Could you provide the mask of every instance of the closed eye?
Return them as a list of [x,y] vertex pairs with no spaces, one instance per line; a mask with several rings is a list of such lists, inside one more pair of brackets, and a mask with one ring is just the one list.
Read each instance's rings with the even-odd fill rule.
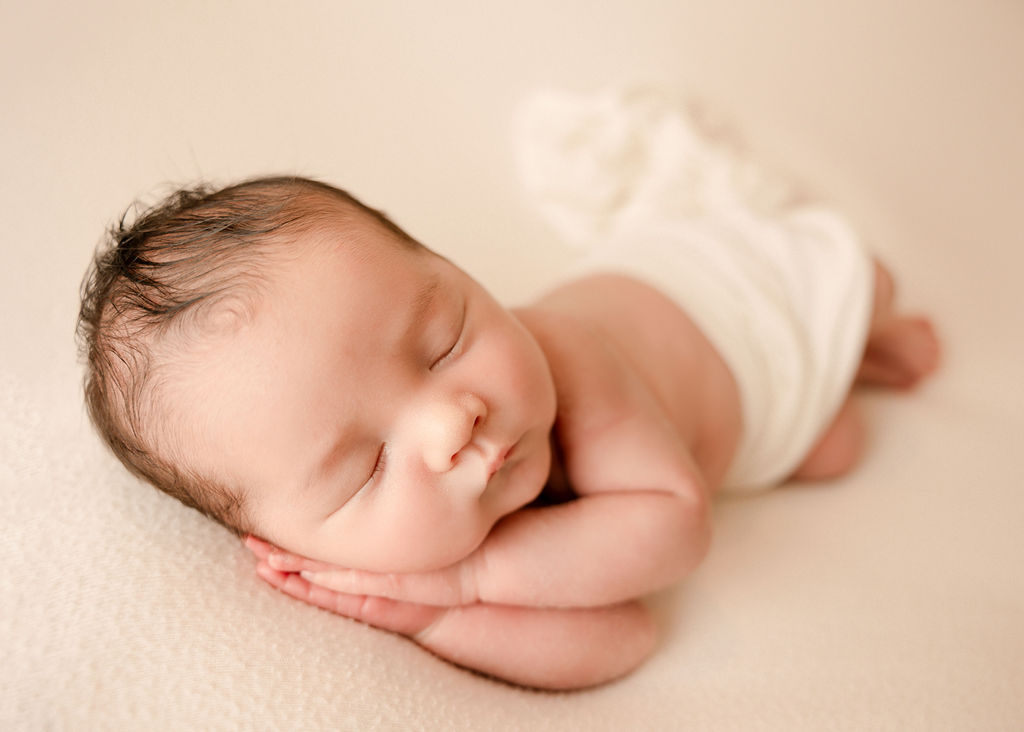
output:
[[466,323],[466,307],[464,301],[462,311],[460,322],[456,336],[450,347],[429,366],[430,370],[434,370],[442,366],[460,355],[462,349]]
[[387,445],[382,443],[376,455],[374,464],[369,476],[365,479],[362,485],[356,486],[351,486],[346,482],[345,497],[342,501],[332,500],[332,505],[330,511],[324,518],[324,520],[329,519],[341,511],[353,500],[364,491],[369,489],[371,484],[385,469],[387,461]]
[[382,444],[377,455],[372,471],[366,482],[367,483],[371,482],[378,474],[382,473],[385,467],[387,454],[386,444]]

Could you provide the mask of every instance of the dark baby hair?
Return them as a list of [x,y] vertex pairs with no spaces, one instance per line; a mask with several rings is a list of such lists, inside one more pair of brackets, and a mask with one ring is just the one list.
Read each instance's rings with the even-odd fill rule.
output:
[[341,189],[311,179],[283,176],[257,178],[219,189],[204,185],[178,190],[148,209],[130,208],[110,230],[97,251],[82,284],[77,338],[86,369],[84,389],[88,415],[109,448],[132,473],[240,535],[253,530],[245,514],[245,486],[224,485],[212,476],[200,476],[182,460],[177,464],[155,447],[161,432],[160,418],[152,418],[161,367],[171,357],[160,353],[160,337],[170,332],[194,331],[215,305],[229,298],[244,305],[258,296],[261,273],[272,250],[286,249],[303,235],[329,225],[341,225],[341,231],[366,223],[381,229],[399,244],[413,248],[421,246],[379,211],[369,208]]

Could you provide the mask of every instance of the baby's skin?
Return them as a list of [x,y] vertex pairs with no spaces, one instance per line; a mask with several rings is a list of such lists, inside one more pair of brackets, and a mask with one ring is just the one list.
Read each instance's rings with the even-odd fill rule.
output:
[[[444,659],[512,682],[544,688],[579,688],[616,678],[636,667],[653,649],[656,630],[640,598],[682,579],[698,565],[710,545],[710,501],[723,480],[742,432],[738,389],[724,361],[681,309],[661,293],[637,281],[613,274],[591,276],[562,286],[528,307],[508,311],[451,262],[431,252],[398,246],[370,228],[341,247],[327,239],[275,264],[254,317],[208,346],[214,371],[197,369],[172,380],[171,389],[203,395],[188,445],[194,467],[247,487],[246,506],[259,535],[246,538],[263,579],[294,598],[408,637]],[[940,348],[928,320],[895,315],[889,274],[878,266],[875,311],[860,381],[908,387],[936,368]],[[862,448],[863,430],[851,399],[793,477],[811,480],[839,475],[854,465]]]

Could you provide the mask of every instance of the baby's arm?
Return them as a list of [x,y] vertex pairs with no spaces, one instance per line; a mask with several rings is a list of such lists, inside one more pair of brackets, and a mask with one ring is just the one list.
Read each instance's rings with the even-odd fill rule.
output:
[[435,654],[457,664],[518,684],[553,689],[579,688],[605,682],[630,672],[651,652],[655,638],[654,626],[645,608],[637,601],[608,607],[579,609],[548,609],[505,606],[481,603],[449,608],[413,604],[378,597],[341,594],[309,583],[296,574],[275,571],[265,561],[270,546],[262,549],[249,542],[250,548],[262,558],[257,571],[268,583],[299,600],[383,629],[406,635]]
[[555,506],[518,511],[497,524],[477,554],[477,579],[481,597],[497,602],[533,605],[578,606],[604,605],[642,596],[667,586],[691,572],[704,557],[710,542],[709,497],[697,470],[676,434],[640,410],[598,429],[590,429],[583,435],[566,435],[566,465],[575,488],[583,494],[578,499]]

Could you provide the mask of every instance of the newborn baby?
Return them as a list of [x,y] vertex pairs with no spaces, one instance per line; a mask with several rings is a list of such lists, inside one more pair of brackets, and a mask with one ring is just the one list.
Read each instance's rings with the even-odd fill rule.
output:
[[548,688],[584,687],[618,677],[636,666],[653,649],[654,627],[640,599],[694,570],[708,549],[710,500],[743,462],[741,487],[793,479],[823,479],[848,471],[861,453],[862,427],[848,394],[852,380],[910,386],[934,368],[939,350],[928,321],[893,312],[891,279],[876,265],[846,382],[834,385],[795,455],[757,471],[759,437],[745,413],[745,387],[721,352],[675,299],[637,278],[596,269],[521,309],[506,310],[458,267],[411,238],[384,216],[330,185],[299,178],[264,178],[217,190],[184,190],[115,230],[113,245],[100,252],[83,291],[80,328],[88,363],[86,397],[91,417],[112,450],[133,472],[236,532],[258,556],[260,576],[293,597],[411,638],[444,659],[515,683]]

